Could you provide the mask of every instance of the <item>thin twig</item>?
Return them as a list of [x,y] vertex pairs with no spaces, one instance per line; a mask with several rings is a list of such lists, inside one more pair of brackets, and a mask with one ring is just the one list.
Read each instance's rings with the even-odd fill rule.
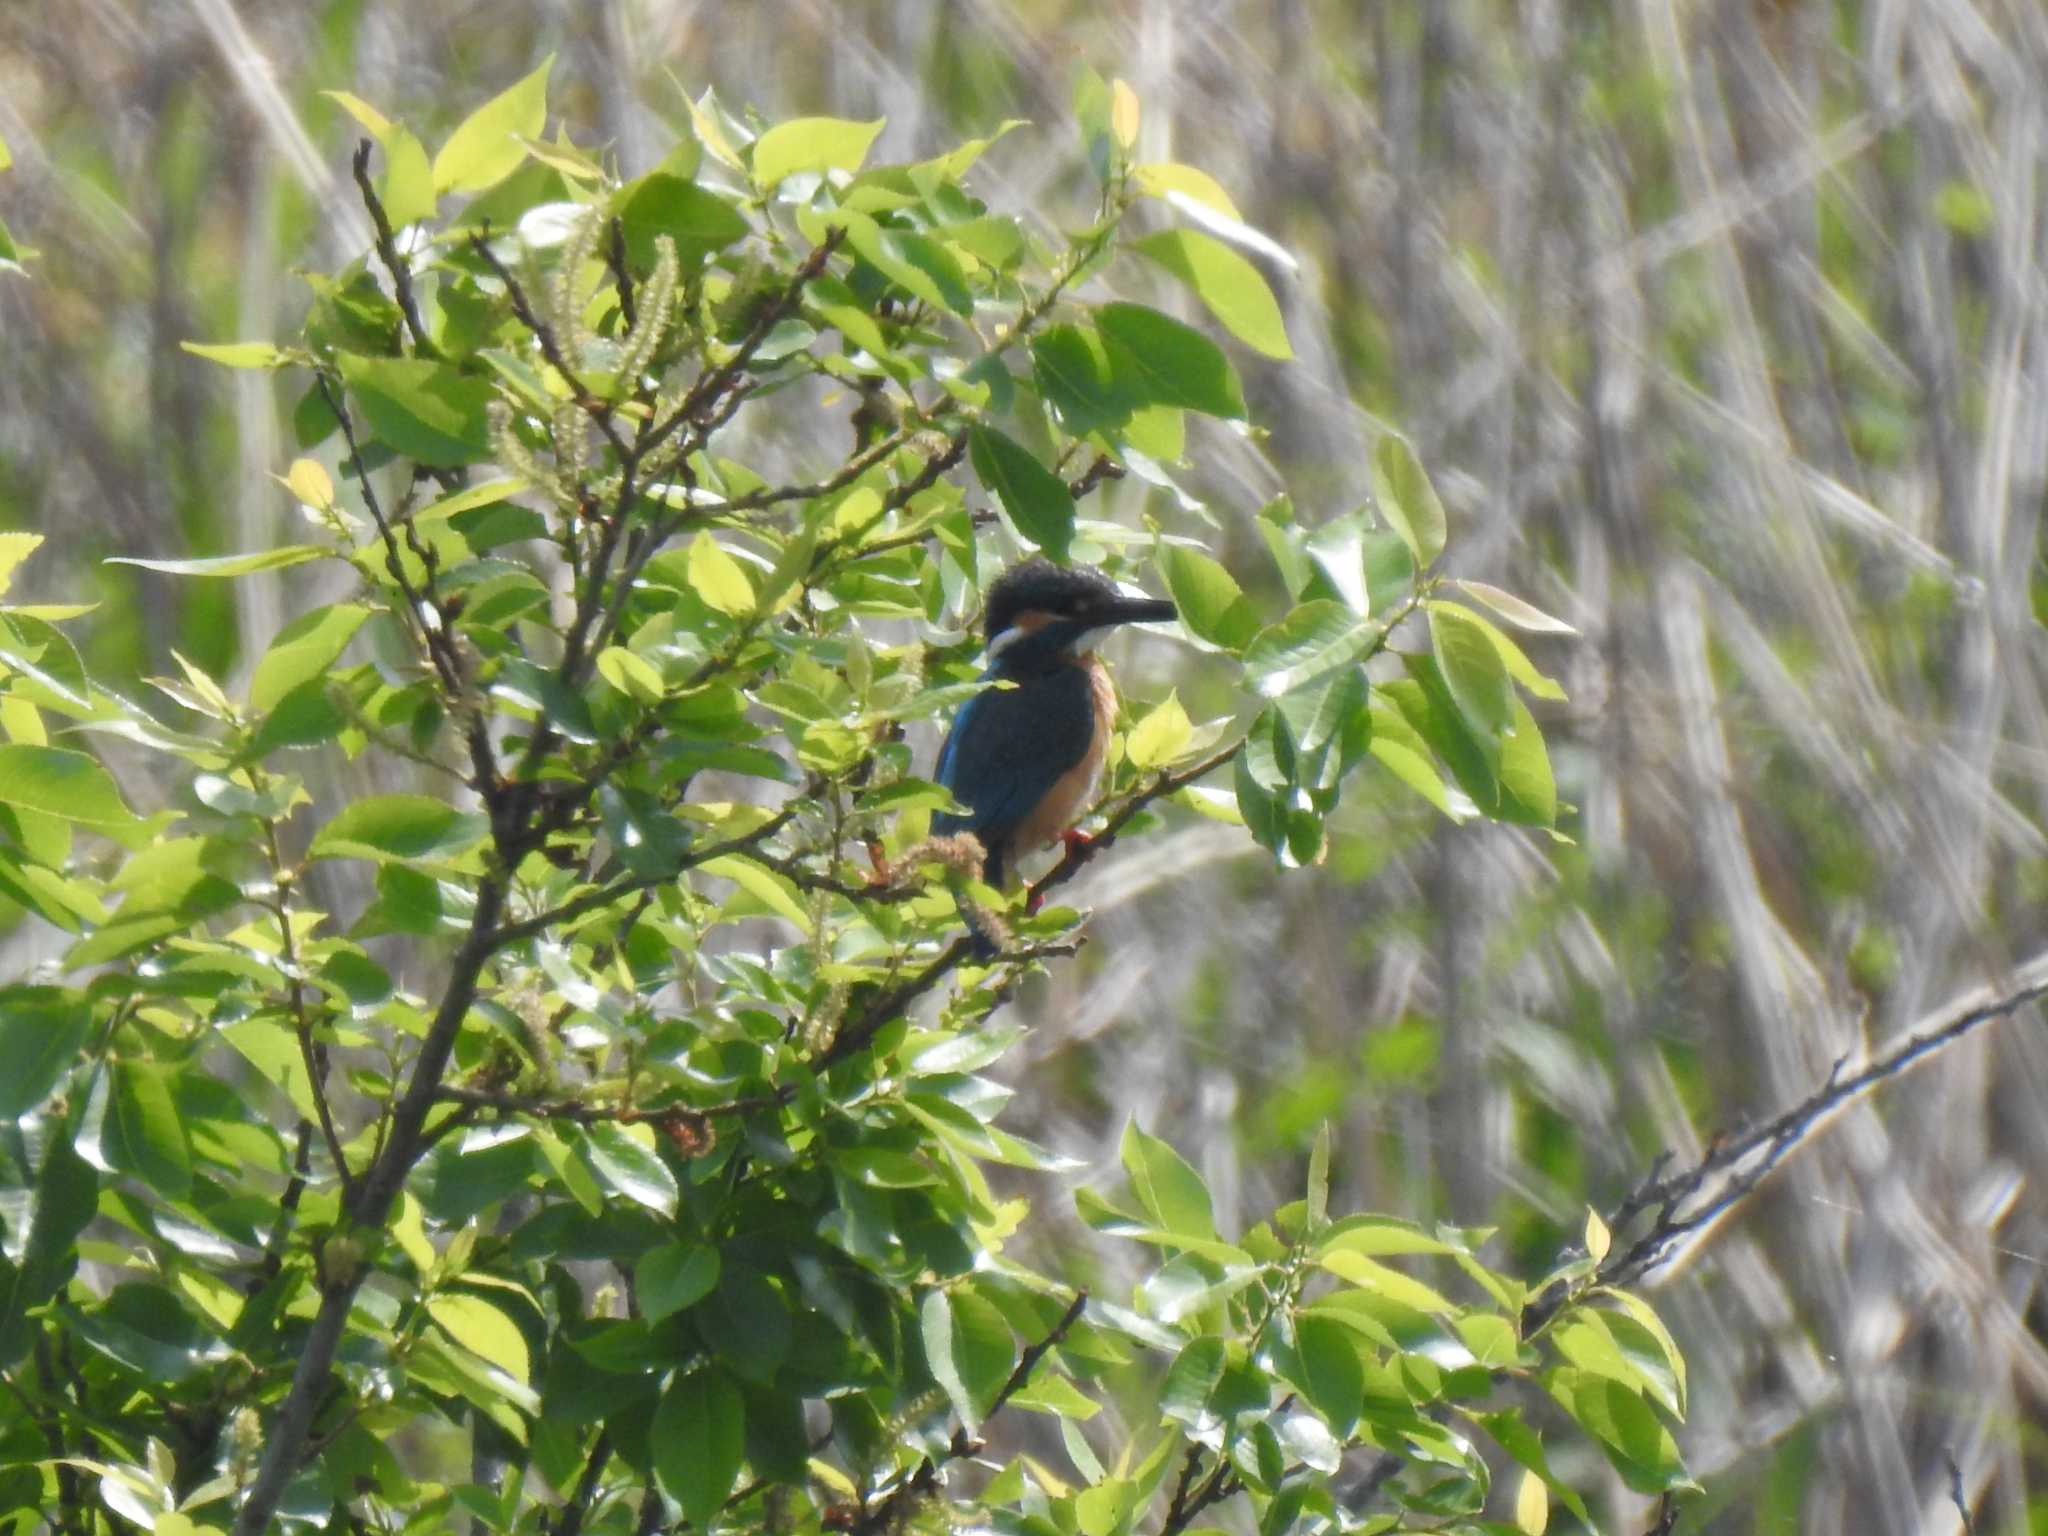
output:
[[[894,1487],[880,1502],[866,1505],[851,1527],[854,1536],[873,1536],[879,1532],[895,1530],[909,1502],[936,1490],[939,1468],[951,1461],[979,1453],[983,1443],[962,1424],[956,1425],[944,1451],[925,1458],[912,1474]],[[1080,1289],[1049,1333],[1022,1352],[1017,1364],[982,1418],[985,1426],[1024,1388],[1043,1357],[1059,1344],[1084,1313],[1089,1293]]]
[[729,389],[773,329],[796,308],[804,288],[823,270],[828,260],[847,235],[843,226],[831,230],[804,260],[781,293],[763,307],[733,355],[717,367],[703,373],[666,421],[654,428],[639,444],[642,455],[650,453],[685,423],[693,423],[699,415],[715,404]]
[[1967,1496],[1960,1466],[1952,1450],[1945,1450],[1944,1457],[1949,1477],[1950,1495],[1961,1521],[1963,1536],[1975,1536],[1975,1522]]
[[1664,1262],[1678,1242],[1711,1226],[1741,1202],[1840,1109],[1984,1025],[2048,997],[2048,956],[2041,956],[2024,970],[2029,979],[2009,992],[1961,1005],[1946,1021],[1914,1033],[1858,1071],[1843,1075],[1846,1058],[1835,1063],[1823,1083],[1804,1099],[1767,1122],[1739,1134],[1717,1138],[1697,1163],[1679,1174],[1658,1176],[1669,1155],[1659,1157],[1649,1178],[1632,1190],[1613,1211],[1608,1222],[1615,1231],[1647,1211],[1656,1211],[1650,1225],[1630,1246],[1611,1253],[1588,1281],[1554,1285],[1524,1309],[1524,1336],[1546,1325],[1585,1285],[1626,1286]]
[[637,326],[637,313],[634,282],[628,265],[624,239],[622,220],[616,215],[609,220],[606,262],[614,281],[624,328],[628,333]]
[[602,886],[522,921],[504,925],[497,930],[495,950],[535,937],[551,928],[604,907],[628,895],[660,885],[672,884],[681,873],[720,857],[746,852],[775,835],[794,818],[802,802],[800,797],[792,799],[783,809],[749,832],[687,853],[674,867],[656,874],[637,875]]
[[375,230],[375,248],[393,283],[394,296],[419,356],[437,358],[442,354],[429,337],[423,324],[412,285],[409,264],[397,248],[393,228],[369,177],[368,166],[373,146],[370,138],[359,139],[352,161],[353,175]]

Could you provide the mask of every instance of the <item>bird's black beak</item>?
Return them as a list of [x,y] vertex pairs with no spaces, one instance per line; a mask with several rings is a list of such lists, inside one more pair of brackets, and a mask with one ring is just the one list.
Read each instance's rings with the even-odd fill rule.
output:
[[1152,623],[1174,621],[1178,616],[1177,609],[1171,601],[1160,599],[1141,599],[1118,596],[1090,615],[1088,621],[1091,628],[1131,623]]

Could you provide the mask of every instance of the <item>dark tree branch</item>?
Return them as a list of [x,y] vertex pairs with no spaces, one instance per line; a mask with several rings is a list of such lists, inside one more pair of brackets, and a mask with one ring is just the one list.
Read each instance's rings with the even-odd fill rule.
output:
[[620,307],[620,314],[626,330],[630,332],[637,324],[637,312],[634,280],[628,265],[621,219],[615,215],[609,220],[606,250],[606,264],[613,277]]
[[[431,599],[435,560],[419,542],[409,522],[406,526],[407,539],[427,576],[428,587],[416,588],[404,571],[396,530],[387,517],[361,457],[358,440],[341,390],[323,368],[315,371],[316,385],[341,429],[348,452],[348,466],[355,477],[384,547],[386,569],[402,595],[420,643],[451,702],[460,700],[466,691],[462,670],[443,612]],[[490,811],[495,832],[504,812],[495,757],[481,717],[470,718],[464,730],[474,772],[471,785]]]
[[640,443],[640,454],[650,453],[680,427],[696,423],[698,417],[714,407],[731,388],[775,326],[795,310],[805,287],[822,271],[830,257],[846,237],[844,226],[831,230],[801,264],[780,295],[763,307],[731,358],[702,374],[667,420],[655,427]]
[[1967,1497],[1961,1468],[1952,1450],[1945,1450],[1944,1457],[1949,1479],[1950,1496],[1959,1516],[1964,1536],[1975,1536],[1976,1526],[1970,1503]]
[[364,204],[373,222],[377,254],[392,279],[395,300],[413,339],[416,353],[423,357],[437,358],[441,355],[424,328],[412,285],[409,264],[397,248],[393,228],[367,172],[373,146],[369,137],[359,140],[352,159],[353,174]]
[[610,1457],[611,1449],[608,1429],[600,1428],[595,1438],[583,1471],[571,1498],[551,1527],[543,1526],[550,1536],[578,1536],[590,1511],[594,1505],[603,1470]]
[[[1617,1233],[1647,1212],[1654,1212],[1649,1225],[1628,1247],[1611,1252],[1587,1283],[1608,1286],[1631,1285],[1667,1259],[1676,1244],[1707,1229],[1742,1202],[1789,1157],[1846,1106],[1993,1020],[2004,1018],[2048,996],[2048,954],[2029,963],[2003,993],[1987,987],[1954,1002],[1858,1071],[1843,1075],[1847,1057],[1837,1061],[1822,1084],[1806,1098],[1768,1122],[1736,1134],[1717,1137],[1697,1164],[1678,1174],[1659,1176],[1670,1154],[1659,1156],[1649,1177],[1626,1196],[1608,1218]],[[1577,1291],[1562,1281],[1548,1289],[1524,1310],[1524,1336],[1548,1324]]]
[[[854,1536],[872,1536],[896,1529],[911,1503],[937,1490],[939,1469],[950,1461],[978,1454],[983,1444],[962,1425],[956,1425],[944,1452],[925,1458],[908,1478],[898,1484],[877,1503],[865,1505],[850,1529]],[[1085,1310],[1089,1294],[1081,1289],[1046,1336],[1024,1350],[1012,1372],[983,1417],[985,1426],[1022,1390],[1045,1355],[1060,1344]]]

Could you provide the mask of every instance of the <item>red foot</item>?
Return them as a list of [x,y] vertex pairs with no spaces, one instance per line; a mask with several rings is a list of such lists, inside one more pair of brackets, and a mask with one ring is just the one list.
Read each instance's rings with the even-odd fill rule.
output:
[[1044,890],[1031,891],[1027,897],[1026,908],[1027,915],[1035,916],[1043,906],[1047,894]]

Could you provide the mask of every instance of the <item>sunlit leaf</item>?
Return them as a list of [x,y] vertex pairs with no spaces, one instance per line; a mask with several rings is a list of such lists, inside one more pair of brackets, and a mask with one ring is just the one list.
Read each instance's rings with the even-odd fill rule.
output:
[[884,125],[883,118],[865,122],[825,117],[791,119],[766,130],[754,144],[751,172],[758,187],[771,188],[794,173],[832,169],[857,171]]
[[1218,240],[1198,231],[1167,229],[1137,242],[1133,248],[1183,281],[1230,332],[1265,356],[1284,360],[1293,356],[1280,309],[1265,279],[1251,263]]
[[1279,696],[1362,658],[1380,640],[1381,626],[1362,618],[1345,604],[1329,600],[1315,600],[1300,605],[1279,622],[1262,631],[1244,650],[1245,665],[1260,694],[1270,698]]
[[1185,627],[1200,638],[1228,651],[1239,652],[1259,632],[1258,614],[1233,577],[1221,564],[1200,551],[1177,544],[1164,544],[1156,560]]
[[457,1342],[523,1384],[530,1380],[530,1357],[524,1336],[506,1312],[484,1298],[463,1292],[446,1291],[429,1298],[425,1306],[430,1317]]
[[540,137],[545,127],[547,82],[553,61],[552,54],[536,70],[471,113],[453,133],[433,159],[432,185],[435,192],[474,193],[495,185],[520,166],[528,154],[522,139]]
[[123,829],[137,824],[137,819],[124,803],[114,780],[94,758],[76,750],[15,742],[0,745],[0,803],[28,809],[77,823]]
[[318,546],[285,545],[266,550],[234,555],[177,560],[134,557],[108,557],[107,563],[131,565],[168,574],[207,577],[231,577],[288,567],[337,555],[334,550]]
[[1442,554],[1448,533],[1444,510],[1424,468],[1406,441],[1391,435],[1382,438],[1372,461],[1371,476],[1376,505],[1382,516],[1407,545],[1419,568],[1427,568]]
[[1175,692],[1170,691],[1166,698],[1148,712],[1130,731],[1126,739],[1125,754],[1133,766],[1142,770],[1161,767],[1174,761],[1185,749],[1192,736],[1193,728]]
[[251,707],[259,711],[270,711],[290,690],[328,670],[369,615],[368,609],[356,604],[338,604],[314,610],[291,622],[274,638],[252,674],[249,693]]

